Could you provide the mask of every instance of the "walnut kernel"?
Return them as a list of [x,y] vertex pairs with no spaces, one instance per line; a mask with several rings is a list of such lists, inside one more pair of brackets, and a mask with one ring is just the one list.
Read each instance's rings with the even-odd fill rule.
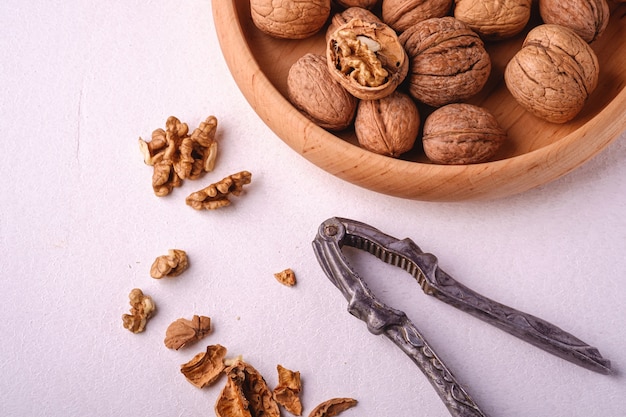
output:
[[409,61],[406,53],[393,29],[381,22],[368,21],[355,18],[337,28],[328,38],[326,50],[327,64],[331,75],[351,94],[360,99],[371,100],[381,98],[391,94],[406,77],[409,65]]
[[296,283],[296,278],[295,274],[292,269],[289,268],[274,274],[274,277],[282,284],[286,286],[294,286]]
[[131,305],[130,314],[124,314],[122,317],[124,327],[134,333],[139,333],[144,331],[148,319],[152,317],[156,309],[156,306],[151,297],[143,293],[141,289],[135,288],[129,293],[130,305]]
[[300,373],[297,371],[294,372],[280,365],[277,365],[278,379],[278,383],[273,392],[273,397],[277,403],[284,407],[289,412],[299,417],[302,413],[302,405],[299,396],[301,389],[301,384]]
[[150,272],[151,277],[158,279],[165,277],[175,277],[180,275],[188,268],[189,264],[187,255],[185,251],[178,249],[169,249],[167,255],[163,255],[156,258],[151,267]]
[[355,121],[355,132],[359,143],[363,148],[379,154],[396,157],[412,149],[419,133],[420,117],[417,106],[409,96],[396,90],[390,95],[377,100],[362,100],[359,104]]
[[170,324],[166,330],[166,335],[164,341],[165,346],[168,348],[177,350],[185,346],[196,342],[204,337],[211,332],[211,319],[206,316],[202,316],[194,315],[191,320],[180,318]]
[[400,35],[400,39],[406,50],[411,60],[409,79],[409,93],[417,100],[434,107],[439,107],[446,104],[463,101],[478,93],[486,83],[491,71],[491,60],[480,37],[464,23],[450,16],[439,18],[432,18],[418,23],[411,27]]
[[199,388],[203,388],[215,382],[225,368],[224,363],[224,359],[227,351],[225,347],[218,344],[207,346],[206,352],[201,352],[196,355],[188,362],[181,365],[180,371],[190,383]]
[[495,117],[486,109],[468,104],[457,103],[444,106],[436,110],[428,116],[424,123],[423,140],[423,147],[427,157],[434,162],[442,164],[469,164],[485,162],[492,158],[506,138],[506,132],[499,125]]
[[230,205],[229,195],[239,196],[243,191],[243,186],[251,182],[251,173],[247,171],[243,171],[226,177],[219,181],[189,195],[186,200],[186,204],[197,210],[205,209],[210,210]]
[[599,63],[594,51],[583,39],[570,29],[557,25],[545,24],[536,27],[529,32],[521,48],[506,66],[504,75],[507,88],[519,104],[528,111],[545,120],[555,123],[564,123],[574,118],[582,109],[589,96],[597,87],[599,72]]

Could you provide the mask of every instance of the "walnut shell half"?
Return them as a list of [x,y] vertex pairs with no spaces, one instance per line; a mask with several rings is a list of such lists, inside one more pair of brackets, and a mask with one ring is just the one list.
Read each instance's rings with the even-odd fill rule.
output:
[[506,66],[504,75],[507,88],[519,104],[527,110],[539,117],[552,123],[564,123],[574,118],[582,109],[587,99],[597,86],[599,71],[599,63],[593,50],[584,40],[570,29],[556,25],[540,25],[529,32],[521,48]]
[[305,55],[293,64],[289,71],[287,81],[289,98],[292,103],[316,124],[323,128],[336,131],[345,129],[351,124],[355,114],[358,102],[356,98],[350,94],[331,76],[324,56],[310,53]]
[[409,76],[409,93],[417,100],[434,107],[438,107],[450,103],[464,101],[479,92],[486,83],[491,71],[491,60],[480,37],[464,23],[452,17],[448,16],[441,18],[434,18],[419,22],[400,35],[400,41],[404,46],[411,61]]
[[251,15],[253,22],[258,29],[267,34],[274,37],[288,39],[301,39],[309,37],[316,33],[324,26],[330,15],[330,0],[297,0],[285,1],[263,0],[250,0]]
[[465,103],[456,103],[441,107],[428,116],[424,123],[423,140],[423,146],[427,157],[433,162],[443,164],[471,164],[485,162],[492,158],[506,138],[506,133],[499,125],[496,119],[487,109]]
[[327,63],[330,73],[346,90],[359,99],[372,100],[384,97],[392,93],[407,75],[409,63],[408,58],[394,30],[382,22],[366,21],[356,18],[339,27],[328,38],[326,51]]

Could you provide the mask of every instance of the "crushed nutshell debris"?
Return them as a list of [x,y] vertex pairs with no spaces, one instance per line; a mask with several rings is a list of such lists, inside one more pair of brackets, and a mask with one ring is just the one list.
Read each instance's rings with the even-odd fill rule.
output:
[[239,196],[243,190],[243,186],[251,182],[251,173],[247,171],[242,171],[226,177],[219,181],[189,195],[186,199],[186,204],[197,210],[211,210],[230,205],[229,195]]
[[301,389],[301,384],[300,373],[296,371],[295,372],[288,369],[279,364],[277,365],[278,379],[278,383],[273,392],[273,396],[276,402],[292,414],[298,416],[302,416],[302,405],[299,396]]
[[333,398],[322,403],[317,406],[309,415],[309,417],[333,417],[346,410],[353,407],[357,405],[357,400],[350,398]]
[[181,365],[181,372],[190,383],[199,388],[204,388],[217,380],[225,368],[224,361],[227,349],[219,344],[207,346],[206,352],[197,353],[189,362]]
[[274,277],[282,284],[290,287],[295,285],[296,283],[296,277],[294,271],[289,268],[274,274]]
[[158,279],[165,277],[175,277],[183,273],[188,268],[189,264],[187,255],[185,251],[178,249],[169,249],[167,255],[163,255],[156,258],[151,267],[150,272],[151,277]]
[[143,293],[141,289],[135,288],[129,293],[130,305],[131,305],[130,314],[123,314],[122,319],[124,328],[125,328],[134,333],[139,333],[144,331],[148,320],[154,313],[156,309],[156,306],[151,297]]

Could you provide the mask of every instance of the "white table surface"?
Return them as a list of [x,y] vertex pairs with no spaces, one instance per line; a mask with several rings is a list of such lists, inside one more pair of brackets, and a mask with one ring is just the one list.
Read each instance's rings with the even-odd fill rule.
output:
[[[461,282],[491,298],[554,323],[592,345],[613,362],[616,376],[600,375],[560,359],[423,294],[408,274],[368,257],[352,255],[356,266],[384,301],[406,312],[485,412],[491,416],[626,416],[626,216],[626,138],[624,134],[593,160],[559,180],[520,195],[487,202],[434,203],[410,201],[374,193],[331,176],[291,150],[265,126],[245,100],[228,71],[216,37],[209,1],[38,1],[4,0],[0,5],[0,112],[2,120],[0,248],[0,331],[3,351],[0,355],[0,414],[4,416],[211,416],[224,379],[201,391],[185,381],[178,368],[209,343],[226,346],[230,357],[240,355],[262,373],[272,389],[277,382],[276,364],[302,372],[304,416],[317,404],[332,397],[352,397],[360,401],[345,417],[416,416],[443,417],[449,415],[427,380],[412,362],[386,338],[369,334],[364,324],[346,312],[347,302],[323,275],[310,246],[319,224],[332,215],[362,220],[398,238],[409,237],[439,257],[441,267]],[[218,117],[219,154],[215,171],[196,181],[187,181],[166,198],[156,198],[151,191],[151,168],[144,164],[137,145],[138,136],[146,138],[172,114],[194,127],[210,114]],[[239,170],[250,170],[254,180],[230,207],[211,212],[196,212],[183,201],[192,192]],[[162,340],[168,323],[195,313],[212,317],[214,332],[197,345],[177,351],[166,350]],[[141,335],[123,329],[121,315],[129,311],[128,292],[141,287],[157,304],[158,312]],[[155,280],[148,275],[152,261],[172,247],[188,251],[191,268],[179,278]],[[272,274],[288,267],[297,272],[298,284],[291,288],[280,285]]]

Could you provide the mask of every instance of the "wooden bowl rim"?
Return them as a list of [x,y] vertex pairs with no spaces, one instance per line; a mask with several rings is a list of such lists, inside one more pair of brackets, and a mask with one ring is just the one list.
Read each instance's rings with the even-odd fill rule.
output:
[[[246,38],[236,7],[237,0],[212,1],[213,17],[221,49],[232,76],[246,99],[255,111],[274,133],[290,147],[311,162],[335,176],[359,186],[376,192],[402,198],[427,201],[458,201],[500,198],[520,193],[552,181],[572,171],[599,153],[622,133],[626,124],[626,90],[623,85],[613,100],[583,126],[550,144],[523,154],[487,163],[468,165],[441,165],[408,161],[379,155],[365,150],[342,139],[316,125],[297,110],[271,82],[257,62]],[[331,159],[328,154],[329,149],[337,155]]]

